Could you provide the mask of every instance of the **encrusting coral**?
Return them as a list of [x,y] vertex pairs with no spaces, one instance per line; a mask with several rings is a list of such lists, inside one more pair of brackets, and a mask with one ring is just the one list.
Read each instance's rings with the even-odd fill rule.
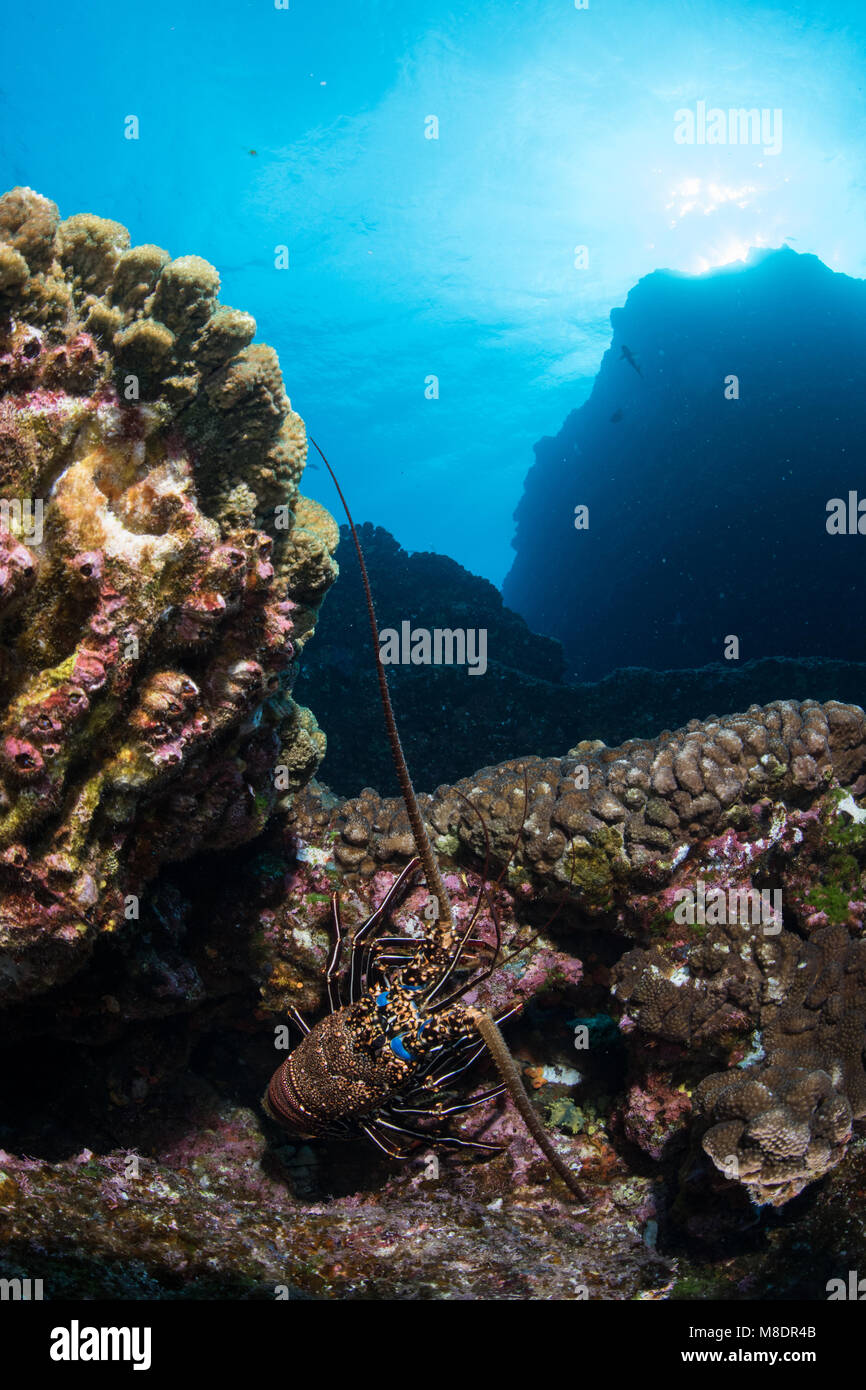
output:
[[44,991],[80,968],[97,936],[137,916],[137,899],[162,863],[240,844],[260,831],[276,804],[314,772],[325,743],[312,716],[289,698],[297,654],[312,629],[318,605],[335,575],[336,524],[322,508],[297,494],[307,448],[302,421],[290,408],[274,350],[251,342],[257,328],[251,316],[218,304],[218,272],[195,255],[173,260],[157,246],[134,246],[121,224],[85,214],[61,221],[55,204],[23,187],[0,197],[0,626],[0,998]]

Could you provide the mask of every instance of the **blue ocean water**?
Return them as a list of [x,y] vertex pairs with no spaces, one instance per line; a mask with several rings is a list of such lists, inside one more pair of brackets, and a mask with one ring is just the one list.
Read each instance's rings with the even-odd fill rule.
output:
[[[199,253],[219,267],[223,301],[254,313],[261,338],[277,347],[293,403],[335,462],[359,517],[386,526],[407,549],[436,549],[500,584],[512,561],[513,520],[536,439],[556,435],[569,411],[585,401],[610,338],[610,314],[640,277],[662,266],[693,275],[762,247],[789,244],[852,276],[865,267],[862,84],[866,15],[859,4],[668,3],[532,0],[514,7],[495,0],[407,5],[396,0],[215,0],[208,4],[160,0],[140,8],[93,0],[87,6],[4,7],[4,69],[0,81],[0,166],[3,187],[26,184],[57,201],[64,216],[86,210],[123,221],[136,242],[154,241],[174,254]],[[781,145],[677,143],[675,112],[700,105],[783,112]],[[309,472],[305,489],[333,507],[334,495],[323,472]],[[288,269],[275,268],[279,246],[288,250]],[[130,115],[138,119],[138,139],[128,139]]]

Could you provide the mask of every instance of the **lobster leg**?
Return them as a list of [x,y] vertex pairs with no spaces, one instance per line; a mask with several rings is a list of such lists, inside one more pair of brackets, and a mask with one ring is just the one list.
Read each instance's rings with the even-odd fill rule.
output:
[[391,1131],[434,1145],[449,1145],[457,1147],[476,1149],[494,1153],[504,1152],[502,1146],[489,1144],[480,1141],[464,1140],[454,1136],[447,1136],[431,1135],[422,1131],[416,1131],[379,1119],[376,1124]]
[[[470,1035],[449,1049],[445,1057],[438,1055],[419,1075],[418,1079],[429,1079],[430,1084],[439,1088],[464,1072],[483,1056],[486,1050],[486,1044],[479,1044],[476,1036]],[[457,1068],[437,1074],[437,1067],[448,1066],[462,1053],[472,1048],[472,1055]],[[496,1018],[497,1025],[501,1024],[520,1011],[521,1005],[517,1004]]]
[[402,890],[406,882],[417,868],[419,861],[417,857],[411,860],[395,881],[380,906],[357,931],[352,940],[349,985],[350,1003],[354,1003],[362,984],[368,961],[368,949],[361,951],[361,946],[369,947],[377,931],[386,919],[392,903]]
[[391,1106],[391,1113],[395,1115],[415,1115],[433,1118],[440,1118],[467,1111],[489,1100],[497,1097],[506,1091],[507,1087],[502,1083],[465,1102],[455,1104],[444,1109],[414,1108]]
[[368,1137],[388,1158],[396,1160],[406,1159],[410,1156],[397,1148],[387,1136],[381,1136],[376,1133],[382,1121],[369,1124],[362,1123],[360,1127]]
[[[488,967],[468,982],[460,986],[435,1004],[429,1012],[435,1012],[441,1010],[457,1000],[470,988],[475,988],[492,974],[498,963],[502,945],[502,936],[501,925],[492,898],[487,894],[490,912],[493,919],[496,937],[496,944],[493,957]],[[465,937],[459,944],[456,952],[446,970],[432,990],[426,997],[427,1004],[446,982],[455,968],[465,944]],[[486,885],[482,885],[482,891],[486,893]]]
[[342,1006],[338,975],[342,952],[344,936],[340,910],[339,896],[336,892],[331,895],[331,917],[334,934],[334,944],[326,972],[326,981],[330,1010],[332,1014],[338,1011]]
[[[398,952],[397,947],[417,947],[421,944],[416,939],[407,937],[380,937],[366,948],[363,975],[368,983],[373,972],[380,970],[387,965],[391,967],[411,964],[417,956],[417,949],[407,952]],[[488,943],[476,938],[464,944],[470,947],[485,948]]]
[[474,1048],[471,1056],[459,1066],[443,1074],[430,1073],[430,1083],[438,1089],[467,1070],[484,1055],[487,1048],[483,1046]]
[[[383,947],[390,947],[399,945],[417,948],[423,944],[422,939],[403,935],[401,936],[379,936],[370,947],[370,951]],[[482,938],[476,937],[465,942],[467,948],[480,948],[489,949],[489,945]]]
[[[490,842],[488,828],[484,818],[468,797],[458,791],[459,795],[480,821],[485,843],[485,857],[480,888],[468,928],[453,954],[444,971],[426,998],[427,1005],[442,988],[452,974],[468,941],[468,937],[479,915],[483,898],[487,897],[496,932],[496,946],[490,967],[473,984],[480,982],[491,974],[498,961],[501,950],[501,929],[486,883],[490,860]],[[500,885],[515,855],[525,826],[528,807],[528,777],[524,766],[523,814],[521,824],[507,860],[493,887]]]
[[381,954],[377,954],[371,961],[367,969],[368,976],[371,969],[389,965],[404,965],[410,963],[413,957],[400,954],[390,953],[385,953]]

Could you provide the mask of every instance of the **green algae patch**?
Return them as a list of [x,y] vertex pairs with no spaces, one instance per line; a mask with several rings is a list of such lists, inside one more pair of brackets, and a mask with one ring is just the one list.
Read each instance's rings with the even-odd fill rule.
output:
[[583,1133],[586,1128],[586,1120],[583,1112],[574,1102],[566,1098],[553,1100],[546,1108],[546,1117],[548,1124],[573,1136]]
[[741,832],[751,831],[755,824],[755,818],[750,806],[744,803],[738,802],[728,808],[722,818],[722,824]]
[[454,859],[457,857],[460,847],[460,842],[457,836],[453,834],[442,834],[437,836],[434,842],[436,850],[444,856]]
[[822,830],[825,849],[830,848],[821,869],[821,881],[813,886],[805,899],[806,903],[817,911],[824,912],[831,924],[845,924],[850,914],[849,903],[853,900],[861,900],[866,892],[863,881],[866,874],[866,823],[858,821],[854,813],[861,812],[850,792],[842,788],[834,788],[827,795],[827,812],[822,818]]
[[863,896],[863,868],[852,854],[838,853],[831,856],[823,872],[821,882],[813,887],[804,901],[817,911],[825,912],[831,924],[845,925],[850,914],[849,903],[853,900],[860,900]]
[[594,835],[592,844],[585,840],[575,839],[565,850],[564,861],[572,889],[579,894],[585,907],[594,912],[610,911],[614,905],[617,888],[627,881],[630,865],[624,852],[622,831],[611,827],[604,827]]
[[866,820],[858,820],[856,813],[862,813],[864,808],[858,806],[850,792],[842,788],[835,788],[827,794],[828,814],[824,819],[825,840],[830,846],[853,853],[861,852],[866,856]]

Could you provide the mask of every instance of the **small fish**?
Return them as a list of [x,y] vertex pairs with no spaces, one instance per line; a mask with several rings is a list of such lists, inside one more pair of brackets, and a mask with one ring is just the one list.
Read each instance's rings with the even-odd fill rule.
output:
[[625,359],[634,369],[638,374],[642,376],[641,370],[635,359],[633,354],[627,346],[623,345],[621,351],[621,356],[619,360]]
[[610,423],[619,423],[623,417],[623,413],[621,409],[617,409],[610,417]]

